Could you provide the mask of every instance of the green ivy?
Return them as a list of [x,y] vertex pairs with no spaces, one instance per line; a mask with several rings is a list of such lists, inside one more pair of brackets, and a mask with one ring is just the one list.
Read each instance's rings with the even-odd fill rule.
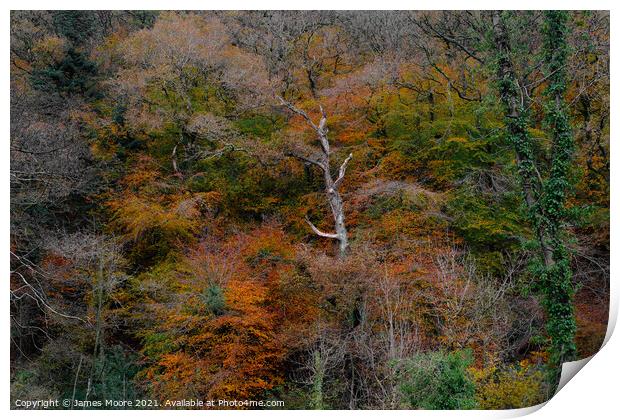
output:
[[573,305],[573,293],[572,272],[570,266],[570,255],[562,240],[562,227],[567,215],[565,208],[566,197],[570,189],[569,173],[574,149],[574,143],[564,96],[567,88],[566,71],[569,48],[567,43],[568,25],[568,13],[564,11],[546,11],[543,29],[544,40],[543,44],[548,84],[546,91],[547,103],[545,107],[546,122],[553,139],[552,159],[550,174],[544,185],[544,194],[540,202],[544,215],[545,229],[550,238],[554,264],[547,268],[540,288],[543,295],[542,303],[547,313],[548,318],[546,328],[551,339],[550,360],[550,374],[557,379],[561,371],[561,364],[575,357],[576,351],[574,340],[576,326]]
[[544,181],[536,167],[534,142],[529,134],[530,120],[527,108],[517,99],[521,97],[521,91],[511,63],[510,50],[507,39],[498,39],[497,59],[499,74],[498,88],[505,111],[505,128],[509,142],[513,145],[517,156],[517,169],[527,207],[528,218],[538,237],[539,246],[545,258],[535,262],[533,272],[538,280],[534,289],[540,296],[546,315],[546,329],[551,342],[548,369],[550,383],[557,383],[563,362],[570,360],[577,354],[574,339],[576,328],[573,306],[573,287],[569,253],[563,241],[562,228],[568,214],[565,208],[566,197],[571,185],[569,174],[574,147],[571,129],[564,99],[566,91],[566,68],[568,53],[567,37],[568,29],[567,25],[568,13],[560,11],[546,11],[543,29],[543,54],[548,85],[546,92],[545,121],[553,140],[551,166],[548,176]]

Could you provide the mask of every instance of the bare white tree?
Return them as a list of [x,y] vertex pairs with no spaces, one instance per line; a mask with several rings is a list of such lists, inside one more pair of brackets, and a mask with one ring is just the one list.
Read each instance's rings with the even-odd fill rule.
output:
[[320,230],[306,217],[306,221],[313,231],[313,232],[322,237],[336,239],[339,241],[339,250],[341,258],[345,255],[348,248],[348,236],[345,221],[342,198],[339,192],[339,188],[343,182],[347,166],[353,156],[351,152],[339,167],[338,176],[335,181],[331,173],[330,162],[331,149],[327,134],[328,130],[326,126],[327,122],[327,116],[322,106],[320,108],[321,114],[321,118],[318,125],[314,123],[307,113],[280,97],[278,97],[282,105],[287,107],[292,112],[304,118],[307,123],[316,133],[320,146],[320,152],[315,156],[308,156],[295,152],[291,153],[291,155],[307,163],[312,164],[320,168],[324,176],[324,180],[325,190],[334,220],[335,233],[327,233]]

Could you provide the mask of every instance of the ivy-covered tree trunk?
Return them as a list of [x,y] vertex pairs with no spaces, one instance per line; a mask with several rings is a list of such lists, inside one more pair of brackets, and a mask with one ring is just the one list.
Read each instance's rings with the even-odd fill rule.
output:
[[565,70],[567,56],[566,33],[566,15],[561,12],[547,12],[545,22],[545,63],[549,86],[547,93],[549,103],[546,110],[548,123],[553,137],[552,167],[548,178],[543,182],[535,162],[533,143],[528,131],[529,121],[524,93],[511,61],[511,49],[509,36],[502,12],[496,11],[493,16],[494,41],[497,52],[497,71],[501,101],[504,107],[506,132],[515,149],[519,178],[528,212],[528,218],[536,234],[540,246],[542,263],[537,271],[538,278],[537,287],[547,319],[546,328],[551,341],[549,363],[550,383],[555,385],[558,381],[562,363],[575,356],[574,336],[576,331],[572,302],[573,292],[569,255],[562,241],[562,224],[566,193],[569,187],[568,172],[573,148],[572,137],[563,97],[566,91]]
[[572,272],[570,266],[570,256],[562,240],[562,225],[564,220],[566,195],[570,187],[569,173],[574,147],[572,132],[564,98],[567,89],[566,71],[568,52],[567,37],[568,29],[567,25],[568,15],[567,11],[549,11],[545,13],[544,29],[544,55],[548,85],[546,92],[548,102],[546,108],[546,120],[553,139],[551,168],[549,176],[545,183],[541,206],[545,216],[545,226],[551,241],[554,263],[551,267],[547,267],[541,288],[544,297],[543,302],[548,317],[547,330],[552,340],[550,356],[550,365],[554,376],[559,376],[561,364],[577,356],[574,340],[576,329],[573,304],[573,295]]
[[545,266],[551,266],[553,262],[552,251],[545,236],[544,228],[536,207],[541,187],[538,172],[535,166],[533,143],[528,131],[529,123],[529,117],[524,103],[519,81],[515,72],[510,58],[511,50],[508,32],[500,11],[495,11],[493,15],[494,39],[497,56],[497,74],[499,81],[499,88],[500,98],[505,110],[505,124],[508,137],[515,149],[517,161],[517,166],[524,197],[528,210],[528,216],[536,232]]

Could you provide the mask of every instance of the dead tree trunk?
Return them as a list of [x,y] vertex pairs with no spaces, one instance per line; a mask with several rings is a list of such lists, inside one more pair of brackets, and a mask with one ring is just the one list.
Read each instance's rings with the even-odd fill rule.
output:
[[280,102],[294,113],[304,118],[308,124],[316,132],[320,147],[320,153],[317,158],[302,155],[298,153],[291,153],[291,155],[303,161],[314,165],[320,168],[324,176],[324,180],[325,190],[334,221],[335,233],[327,233],[320,230],[306,217],[306,221],[314,233],[322,237],[336,239],[339,241],[339,251],[340,257],[344,256],[348,248],[348,238],[343,207],[343,201],[338,189],[343,182],[347,166],[352,157],[350,153],[340,166],[338,173],[338,177],[334,180],[331,173],[330,164],[330,144],[327,136],[328,130],[326,126],[327,118],[325,111],[320,106],[321,116],[318,126],[314,123],[307,113],[279,97]]

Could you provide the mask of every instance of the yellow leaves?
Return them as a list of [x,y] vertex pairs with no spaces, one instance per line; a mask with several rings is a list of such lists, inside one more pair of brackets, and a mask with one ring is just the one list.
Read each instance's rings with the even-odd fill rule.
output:
[[148,232],[158,230],[166,236],[165,240],[170,241],[184,240],[190,238],[196,233],[200,226],[205,224],[220,204],[222,200],[222,194],[216,191],[192,193],[185,191],[178,191],[175,186],[167,183],[162,179],[153,159],[142,155],[136,164],[136,169],[122,179],[121,184],[125,189],[119,195],[108,202],[108,206],[114,213],[114,223],[124,234],[130,240],[137,241]]
[[160,175],[156,167],[155,161],[152,157],[144,155],[140,155],[135,165],[135,170],[134,170],[123,178],[122,183],[125,188],[134,190],[141,189],[145,187],[156,180]]
[[462,137],[452,137],[450,138],[449,138],[445,141],[449,144],[452,143],[457,144],[461,144],[465,146],[466,146],[472,143],[467,139]]
[[482,369],[474,368],[469,369],[476,384],[476,398],[480,409],[509,409],[529,407],[541,403],[546,399],[545,386],[545,378],[543,372],[524,360],[517,367],[501,370],[494,366],[490,366]]
[[[138,240],[145,232],[155,228],[159,228],[172,236],[176,236],[179,239],[188,237],[196,228],[198,224],[198,220],[186,217],[177,213],[174,209],[170,210],[155,202],[150,202],[135,195],[129,195],[120,200],[111,203],[115,209],[115,221],[124,231],[127,237],[133,240]],[[186,211],[186,215],[192,215]]]
[[50,35],[36,42],[32,48],[32,52],[37,59],[36,65],[42,67],[52,65],[62,60],[66,44],[65,45],[65,40],[56,36]]
[[380,169],[381,175],[388,179],[398,179],[396,180],[408,179],[414,173],[417,168],[415,164],[409,160],[400,152],[391,152],[381,160]]

